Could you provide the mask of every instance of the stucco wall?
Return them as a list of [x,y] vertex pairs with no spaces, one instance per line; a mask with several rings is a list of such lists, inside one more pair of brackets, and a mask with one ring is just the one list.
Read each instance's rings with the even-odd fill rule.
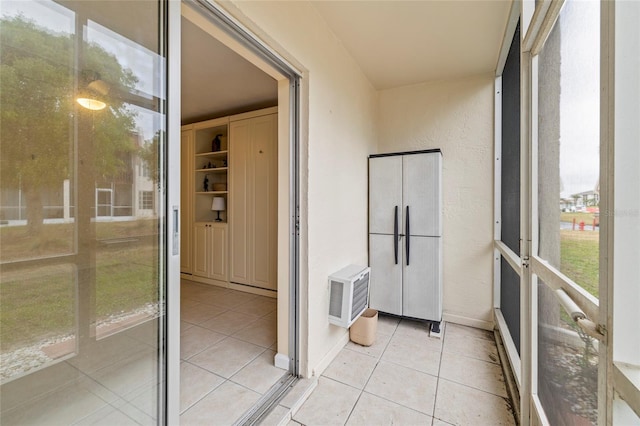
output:
[[377,94],[360,69],[309,3],[303,2],[256,2],[222,2],[222,5],[284,57],[305,70],[302,86],[302,142],[301,158],[302,209],[301,240],[302,299],[305,303],[301,308],[301,368],[304,375],[320,374],[347,339],[347,330],[328,324],[328,275],[351,263],[367,265],[367,156],[375,151],[377,142],[375,121],[377,108]]
[[471,78],[432,82],[387,90],[379,92],[379,140],[378,149],[379,153],[440,148],[443,153],[443,197],[444,211],[443,234],[444,264],[443,307],[445,320],[486,328],[493,325],[492,305],[493,297],[493,253],[492,249],[493,231],[493,122],[494,76],[486,75]]

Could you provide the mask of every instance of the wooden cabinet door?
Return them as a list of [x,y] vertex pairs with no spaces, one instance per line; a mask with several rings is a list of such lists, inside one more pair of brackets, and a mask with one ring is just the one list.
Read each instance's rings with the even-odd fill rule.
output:
[[230,281],[275,290],[277,286],[277,114],[272,114],[231,122],[230,127],[230,138],[229,167],[231,179],[229,200],[230,198]]
[[251,139],[250,154],[252,158],[251,198],[249,206],[251,218],[252,244],[250,248],[251,269],[250,274],[251,284],[263,288],[276,290],[277,262],[277,115],[272,114],[251,119]]
[[204,277],[209,277],[209,265],[210,261],[209,250],[207,250],[207,243],[208,225],[204,223],[196,223],[194,227],[194,239],[193,262],[193,274]]
[[210,267],[210,278],[222,281],[227,281],[227,231],[226,224],[213,224],[209,229],[208,241],[211,254],[210,258],[211,262]]
[[243,120],[230,123],[229,152],[229,160],[230,188],[229,196],[230,252],[230,281],[243,284],[251,284],[250,271],[250,251],[252,236],[251,215],[252,197],[252,172],[253,166],[251,162],[251,120]]
[[193,131],[190,129],[181,131],[181,196],[180,231],[180,272],[191,274],[193,262],[192,257],[193,243],[192,239],[193,231],[193,187],[192,183],[193,165]]

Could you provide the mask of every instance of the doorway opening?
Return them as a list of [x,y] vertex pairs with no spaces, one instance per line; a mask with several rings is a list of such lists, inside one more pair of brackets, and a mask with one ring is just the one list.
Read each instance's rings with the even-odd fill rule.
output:
[[[180,253],[181,290],[180,419],[186,422],[214,415],[217,421],[231,423],[256,419],[297,375],[297,216],[297,95],[298,75],[291,69],[276,63],[279,59],[269,55],[258,41],[239,27],[224,12],[205,2],[184,2],[181,15],[181,248]],[[226,407],[212,413],[211,406]]]

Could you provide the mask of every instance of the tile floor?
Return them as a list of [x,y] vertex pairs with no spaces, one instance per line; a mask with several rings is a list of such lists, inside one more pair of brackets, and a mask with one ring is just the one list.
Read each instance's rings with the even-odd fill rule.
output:
[[137,326],[96,342],[87,348],[85,353],[30,374],[22,378],[2,385],[2,400],[0,415],[0,424],[15,425],[152,425],[156,424],[156,409],[158,378],[157,344],[154,338],[157,334],[157,320],[151,320]]
[[[293,414],[288,426],[309,425],[431,425],[435,426],[454,425],[515,425],[493,336],[491,332],[447,323],[441,339],[430,338],[425,324],[413,321],[380,315],[376,341],[371,347],[365,347],[349,342],[319,378],[315,389],[297,411],[286,411],[286,402],[277,408],[286,421]],[[270,416],[263,424],[276,423],[275,416]]]
[[[508,399],[493,337],[490,332],[446,323],[441,339],[430,338],[425,324],[380,315],[377,337],[373,346],[365,347],[349,342],[319,378],[301,380],[261,424],[268,426],[277,424],[302,425],[387,424],[414,425],[515,425]],[[285,372],[273,366],[276,338],[276,300],[268,298],[184,281],[182,285],[181,361],[181,425],[217,425],[232,424],[250,408]],[[157,397],[157,361],[153,338],[157,325],[155,320],[96,343],[89,353],[33,374],[28,381],[15,381],[3,394],[0,422],[8,424],[97,424],[112,425],[155,424],[155,404]],[[57,391],[32,398],[34,385],[56,387]]]
[[251,294],[182,280],[181,287],[181,425],[191,425],[232,424],[259,400],[286,372],[273,366],[276,347],[276,299]]

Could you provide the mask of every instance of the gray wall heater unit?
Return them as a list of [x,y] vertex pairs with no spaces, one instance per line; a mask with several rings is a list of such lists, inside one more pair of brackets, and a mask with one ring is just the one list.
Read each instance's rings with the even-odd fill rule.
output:
[[329,276],[330,295],[329,318],[330,323],[346,328],[349,328],[368,306],[369,286],[370,268],[356,265],[350,265]]

